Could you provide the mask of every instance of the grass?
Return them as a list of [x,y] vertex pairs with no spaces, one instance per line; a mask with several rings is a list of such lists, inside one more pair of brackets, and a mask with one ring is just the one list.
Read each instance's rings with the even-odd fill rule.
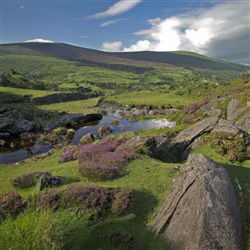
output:
[[137,105],[135,106],[142,105],[163,106],[186,106],[195,102],[199,101],[197,97],[195,100],[192,96],[185,95],[181,96],[177,95],[173,92],[169,93],[160,93],[162,92],[143,90],[145,91],[138,91],[127,93],[122,94],[108,97],[104,100],[108,101],[112,101],[122,105],[130,105],[128,106]]
[[97,106],[100,99],[98,98],[89,98],[91,99],[75,101],[58,103],[47,105],[38,105],[38,108],[45,110],[54,111],[64,112],[73,113],[82,113],[87,114],[97,110],[97,108],[92,108],[96,106]]
[[31,96],[33,98],[39,97],[43,97],[48,95],[56,93],[55,91],[44,90],[40,90],[24,89],[19,88],[5,87],[0,86],[0,92],[8,94],[9,93],[13,94],[17,94],[21,96]]
[[[140,158],[130,162],[127,166],[125,175],[118,179],[112,181],[98,182],[94,183],[104,187],[119,187],[132,189],[134,194],[131,206],[127,214],[120,216],[108,214],[97,221],[91,222],[85,216],[79,217],[74,214],[77,208],[73,207],[70,209],[51,213],[47,211],[42,211],[38,213],[31,206],[29,210],[18,216],[16,220],[9,218],[2,224],[0,233],[2,242],[3,249],[24,249],[22,246],[26,249],[85,249],[86,245],[90,249],[117,249],[110,241],[110,237],[117,232],[121,232],[133,235],[136,246],[140,249],[169,249],[166,243],[162,238],[157,238],[149,232],[149,225],[152,219],[152,210],[161,205],[167,191],[172,186],[172,179],[176,176],[168,172],[176,165],[164,163],[146,156],[141,156]],[[53,155],[43,160],[39,159],[27,159],[24,164],[18,165],[1,165],[0,181],[1,185],[0,193],[5,193],[16,190],[11,184],[10,180],[25,172],[38,171],[49,172],[55,176],[60,176],[62,180],[62,188],[74,183],[88,183],[87,179],[80,178],[78,172],[78,161],[73,161],[60,164],[58,160],[62,150],[55,150]],[[26,199],[30,197],[34,197],[35,187],[17,191]],[[118,249],[126,249],[126,246],[121,245]]]

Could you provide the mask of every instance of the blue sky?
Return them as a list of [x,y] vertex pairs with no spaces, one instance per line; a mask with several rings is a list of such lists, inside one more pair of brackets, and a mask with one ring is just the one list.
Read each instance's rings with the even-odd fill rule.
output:
[[109,51],[138,51],[145,50],[162,51],[185,50],[197,52],[208,56],[240,63],[250,64],[249,59],[249,1],[223,1],[214,1],[210,0],[202,1],[184,0],[180,1],[158,0],[153,1],[141,0],[117,0],[109,1],[81,0],[65,1],[53,0],[49,1],[41,0],[21,1],[1,0],[1,43],[15,43],[33,40],[42,42],[46,41],[61,42],[88,48]]

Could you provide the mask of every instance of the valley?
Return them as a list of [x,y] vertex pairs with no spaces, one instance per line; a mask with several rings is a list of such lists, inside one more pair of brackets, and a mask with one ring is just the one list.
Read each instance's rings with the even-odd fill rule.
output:
[[[190,201],[191,197],[201,197],[194,201],[199,203],[205,194],[195,193],[185,196],[193,188],[192,183],[201,183],[202,169],[197,178],[190,180],[185,175],[193,166],[212,166],[221,170],[220,183],[228,183],[229,178],[232,183],[232,187],[228,184],[230,192],[235,192],[233,209],[239,210],[233,225],[237,225],[237,242],[230,242],[238,249],[250,249],[250,70],[248,66],[226,62],[186,51],[166,52],[143,52],[111,53],[92,50],[59,43],[22,43],[1,45],[0,116],[0,154],[12,154],[20,149],[23,154],[29,154],[24,149],[38,147],[44,143],[48,148],[44,151],[18,161],[0,162],[0,249],[146,249],[150,250],[175,249],[173,239],[179,244],[186,244],[178,241],[178,234],[168,238],[177,210],[181,213],[189,208],[179,206],[183,200]],[[174,192],[174,187],[187,191],[175,195],[181,199],[177,201],[171,198],[175,207],[167,219],[162,217],[161,212],[169,193]],[[219,204],[213,194],[223,192],[218,189],[223,185],[212,184],[205,187],[211,198],[207,206],[211,208],[213,204]],[[60,185],[54,185],[45,179],[45,172],[60,180]],[[228,174],[226,182],[222,177]],[[225,227],[222,219],[220,227]],[[221,238],[220,244],[224,244]]]

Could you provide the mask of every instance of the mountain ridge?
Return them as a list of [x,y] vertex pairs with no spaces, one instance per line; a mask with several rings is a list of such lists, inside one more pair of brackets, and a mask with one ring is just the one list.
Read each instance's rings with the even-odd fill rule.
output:
[[84,60],[101,63],[130,65],[144,67],[156,67],[170,65],[179,67],[208,69],[213,70],[224,70],[245,71],[249,70],[249,67],[242,65],[206,57],[200,54],[187,51],[160,52],[152,51],[124,52],[108,52],[75,46],[64,43],[42,43],[32,42],[30,43],[24,43],[2,44],[0,45],[1,55],[20,55],[27,54],[31,55],[53,57],[71,61],[81,62]]

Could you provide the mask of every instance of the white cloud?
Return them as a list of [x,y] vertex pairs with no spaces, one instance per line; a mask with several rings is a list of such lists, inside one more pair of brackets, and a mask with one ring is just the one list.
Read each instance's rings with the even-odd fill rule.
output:
[[250,41],[249,26],[249,4],[246,2],[229,1],[215,4],[209,8],[202,8],[196,9],[164,19],[157,18],[148,20],[150,27],[149,29],[141,30],[134,33],[136,35],[142,38],[128,48],[124,47],[123,51],[136,51],[145,50],[162,51],[185,50],[193,51],[217,58],[250,64],[249,45]]
[[120,21],[127,20],[125,19],[115,19],[113,20],[112,20],[105,22],[100,25],[100,27],[106,27],[110,25],[114,24]]
[[55,43],[51,40],[47,40],[39,38],[36,39],[24,41],[27,43],[32,42],[45,43]]
[[111,43],[107,42],[103,43],[101,47],[101,50],[105,51],[114,52],[120,52],[122,51],[124,47],[121,41],[117,41],[119,42],[109,42]]
[[120,0],[120,1],[116,3],[110,7],[109,8],[109,9],[103,12],[97,13],[89,17],[90,18],[102,18],[106,17],[115,16],[123,13],[128,11],[133,8],[143,0],[132,0],[134,1],[128,0]]
[[141,40],[139,41],[135,44],[131,46],[128,48],[125,47],[123,50],[124,52],[139,51],[147,51],[151,50],[151,43],[147,40]]
[[80,38],[84,39],[88,37],[89,36],[83,35],[81,35]]

